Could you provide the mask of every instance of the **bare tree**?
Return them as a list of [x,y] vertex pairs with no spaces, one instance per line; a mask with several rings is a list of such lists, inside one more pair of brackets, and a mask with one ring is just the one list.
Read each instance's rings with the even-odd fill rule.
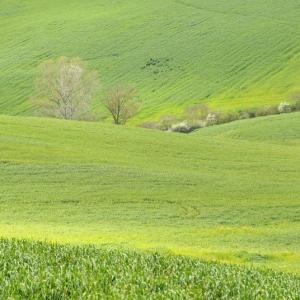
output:
[[59,118],[68,119],[81,119],[89,113],[91,109],[91,102],[92,96],[98,86],[98,80],[95,72],[87,71],[84,67],[82,61],[78,58],[72,58],[62,57],[56,60],[49,60],[41,64],[39,68],[39,75],[37,81],[37,88],[38,96],[35,102],[42,114]]
[[118,125],[126,123],[128,119],[134,116],[137,112],[139,108],[139,104],[136,100],[134,88],[130,87],[117,86],[117,87],[111,90],[108,94],[104,100],[104,104],[106,108],[110,113],[113,119],[114,123]]

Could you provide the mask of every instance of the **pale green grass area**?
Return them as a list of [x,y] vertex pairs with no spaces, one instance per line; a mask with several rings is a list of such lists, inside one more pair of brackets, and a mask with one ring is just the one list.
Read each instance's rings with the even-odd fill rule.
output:
[[[33,91],[34,81],[37,65],[46,59],[63,55],[81,57],[89,67],[98,70],[104,87],[95,100],[95,107],[101,111],[99,100],[104,90],[118,82],[136,86],[144,103],[142,111],[132,122],[137,123],[147,119],[157,119],[161,114],[181,113],[183,108],[194,103],[207,102],[216,110],[235,110],[240,108],[261,106],[285,100],[290,93],[300,89],[300,48],[299,44],[300,26],[300,7],[296,0],[263,1],[259,0],[248,1],[202,0],[133,0],[129,1],[109,0],[72,0],[62,1],[30,0],[26,1],[9,0],[0,2],[0,112],[8,114],[31,114],[28,100]],[[151,58],[157,61],[157,64],[145,67]]]
[[300,272],[300,175],[300,138],[299,134],[300,113],[283,115],[235,122],[230,124],[203,129],[191,135],[175,134],[143,129],[113,126],[96,123],[72,122],[34,118],[0,116],[0,236],[77,243],[114,244],[127,248],[149,249],[229,262],[253,264],[287,271]]

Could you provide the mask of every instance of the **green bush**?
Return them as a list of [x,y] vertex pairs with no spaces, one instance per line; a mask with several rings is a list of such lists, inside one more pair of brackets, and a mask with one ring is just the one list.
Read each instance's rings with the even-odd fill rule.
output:
[[220,114],[219,118],[218,123],[219,124],[227,123],[235,121],[239,119],[239,115],[236,113],[222,113],[224,114]]
[[188,126],[191,128],[191,131],[195,131],[194,130],[206,127],[206,121],[202,120],[191,120],[187,121]]
[[225,113],[221,113],[210,111],[208,107],[204,104],[197,104],[187,108],[183,115],[182,121],[175,116],[171,115],[166,116],[162,116],[158,125],[154,122],[148,122],[141,125],[142,127],[149,128],[172,131],[174,132],[189,133],[197,129],[203,128],[209,126],[228,123],[238,120],[247,119],[264,116],[280,114],[281,113],[287,113],[295,111],[300,111],[300,101],[298,98],[294,104],[290,104],[287,102],[282,102],[277,106],[269,106],[257,108],[247,109],[241,110],[236,113],[235,112]]
[[300,111],[300,100],[298,101],[296,101],[295,106],[295,111]]
[[188,122],[180,122],[180,123],[172,125],[171,130],[173,132],[188,133],[192,131],[191,127],[186,123]]
[[278,110],[279,109],[275,106],[270,106],[266,107],[262,107],[257,109],[255,113],[255,116],[258,117],[262,116],[275,115],[279,113]]
[[255,118],[256,114],[256,110],[254,109],[244,109],[246,110],[241,110],[238,112],[239,116],[239,119],[246,119]]
[[164,131],[170,130],[172,126],[178,122],[178,120],[176,116],[172,115],[164,115],[166,116],[161,116],[159,123],[159,128]]

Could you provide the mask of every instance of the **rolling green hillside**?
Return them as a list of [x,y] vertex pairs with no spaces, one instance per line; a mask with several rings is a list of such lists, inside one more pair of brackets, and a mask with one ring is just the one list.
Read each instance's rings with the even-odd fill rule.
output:
[[149,249],[229,262],[251,264],[296,272],[300,272],[300,207],[299,203],[300,185],[300,138],[299,133],[300,113],[252,119],[204,129],[190,135],[186,135],[149,130],[91,123],[32,118],[0,116],[0,236],[26,238],[74,243],[114,244],[127,248]]
[[118,82],[136,86],[144,103],[143,109],[135,122],[147,119],[154,119],[162,114],[179,113],[184,106],[204,101],[219,110],[232,110],[248,106],[258,106],[270,103],[278,103],[294,91],[300,89],[300,47],[299,43],[300,27],[300,7],[298,2],[293,0],[262,1],[258,0],[247,1],[203,0],[133,0],[129,1],[111,0],[92,0],[88,1],[76,0],[59,1],[31,0],[26,1],[12,0],[0,0],[0,112],[6,114],[31,114],[28,99],[32,93],[37,64],[49,58],[64,55],[73,57],[78,56],[85,60],[90,68],[96,68],[101,76],[104,90]]
[[98,249],[90,246],[74,247],[36,242],[0,240],[0,298],[5,299],[122,299],[204,299],[208,300],[223,299],[262,299],[266,300],[281,299],[299,300],[300,276],[270,271],[263,271],[214,263],[208,263],[193,259],[187,258],[109,249]]
[[300,141],[300,131],[299,114],[292,114],[291,119],[286,115],[274,115],[267,118],[258,118],[254,120],[249,120],[242,122],[234,122],[220,126],[215,126],[199,130],[192,134],[198,134],[202,136],[206,136],[211,138],[230,139],[234,140],[236,139],[257,142],[271,143],[272,144],[299,145]]

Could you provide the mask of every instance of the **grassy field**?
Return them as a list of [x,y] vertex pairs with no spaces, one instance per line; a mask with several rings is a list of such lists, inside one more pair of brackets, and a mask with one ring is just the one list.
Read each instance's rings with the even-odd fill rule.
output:
[[[0,299],[7,299],[209,299],[300,299],[300,112],[243,120],[196,130],[189,134],[180,134],[134,127],[146,121],[156,121],[163,115],[181,115],[186,107],[199,103],[206,103],[212,111],[234,111],[278,104],[284,100],[291,101],[291,94],[300,91],[300,5],[294,0],[231,0],[129,0],[64,0],[0,0]],[[80,57],[88,68],[98,71],[101,81],[101,88],[93,100],[93,109],[103,122],[84,122],[36,118],[30,99],[34,94],[38,65],[48,59],[62,56]],[[142,102],[141,111],[125,126],[114,126],[104,117],[109,115],[100,103],[108,89],[118,84],[135,86]]]
[[300,89],[300,48],[299,44],[300,24],[300,6],[295,0],[262,1],[258,0],[247,1],[203,0],[138,0],[124,1],[92,0],[88,1],[76,0],[61,1],[31,0],[26,1],[2,0],[0,4],[0,113],[9,114],[31,114],[28,99],[32,94],[35,75],[37,65],[48,58],[64,55],[72,57],[78,56],[85,60],[89,67],[97,69],[101,76],[104,90],[118,82],[136,86],[144,103],[143,109],[133,122],[140,122],[147,119],[154,119],[163,114],[180,113],[185,106],[204,101],[219,110],[231,110],[280,102],[292,92]]
[[269,271],[262,271],[213,263],[205,263],[194,259],[154,254],[144,254],[107,249],[97,249],[93,247],[78,247],[62,246],[33,242],[0,240],[0,295],[2,299],[61,299],[202,299],[271,299],[299,299],[300,283],[299,276]]
[[175,134],[143,129],[91,123],[32,118],[0,116],[0,236],[56,241],[63,243],[92,243],[98,245],[114,244],[124,248],[146,249],[156,251],[195,256],[205,259],[265,266],[284,271],[300,272],[300,205],[299,201],[300,187],[299,169],[300,165],[300,113],[294,113],[247,120],[203,129],[189,135]]

